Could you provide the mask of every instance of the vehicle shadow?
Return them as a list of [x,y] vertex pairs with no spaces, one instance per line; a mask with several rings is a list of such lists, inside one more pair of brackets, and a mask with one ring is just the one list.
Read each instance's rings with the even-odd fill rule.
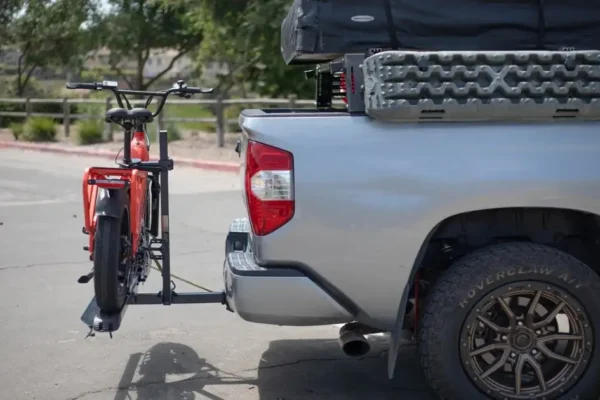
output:
[[391,381],[387,377],[387,357],[388,337],[383,337],[370,338],[372,349],[367,356],[360,359],[350,359],[343,355],[336,340],[283,340],[271,342],[269,348],[264,352],[258,369],[257,384],[261,400],[283,399],[288,400],[320,399],[371,400],[387,399],[422,400],[435,399],[419,365],[415,346],[409,345],[401,347],[395,377]]
[[[188,400],[203,399],[216,400],[243,399],[245,391],[252,387],[250,398],[263,400],[342,399],[388,399],[425,400],[435,398],[431,392],[419,366],[414,346],[403,347],[400,352],[396,376],[393,380],[387,380],[387,338],[371,338],[372,352],[362,359],[350,359],[342,354],[337,341],[326,339],[281,340],[271,342],[268,349],[263,353],[256,371],[244,371],[242,376],[220,370],[203,360],[191,347],[182,344],[166,342],[155,345],[144,354],[138,353],[132,354],[122,375],[114,400],[129,400],[134,398],[140,400]],[[219,397],[213,392],[228,393],[227,397]],[[214,386],[227,386],[218,389]],[[236,387],[241,384],[245,389]]]

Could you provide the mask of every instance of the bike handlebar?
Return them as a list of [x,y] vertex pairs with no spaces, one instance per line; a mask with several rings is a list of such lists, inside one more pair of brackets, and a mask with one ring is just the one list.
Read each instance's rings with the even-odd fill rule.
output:
[[98,90],[97,85],[97,83],[67,83],[66,87],[68,88],[66,89],[83,89],[94,90]]
[[[177,82],[177,86],[163,91],[145,91],[137,90],[119,89],[117,82],[111,81],[107,81],[92,83],[81,83],[71,82],[67,83],[66,88],[71,89],[102,90],[106,89],[110,90],[114,93],[120,108],[125,108],[122,102],[120,94],[123,96],[130,107],[129,103],[124,95],[136,95],[154,97],[161,97],[162,99],[157,108],[157,111],[153,115],[154,118],[161,112],[166,100],[169,95],[175,93],[181,97],[185,97],[188,98],[195,94],[206,94],[214,92],[212,88],[202,88],[185,86],[184,81],[181,80]],[[148,101],[146,107],[150,104]]]

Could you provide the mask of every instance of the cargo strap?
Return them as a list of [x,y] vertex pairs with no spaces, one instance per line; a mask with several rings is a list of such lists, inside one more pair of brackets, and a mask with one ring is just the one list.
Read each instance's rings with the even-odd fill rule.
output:
[[396,34],[396,28],[394,22],[390,0],[383,0],[387,21],[388,32],[390,37],[390,43],[392,50],[398,50],[400,46]]
[[538,10],[538,23],[537,40],[537,44],[538,50],[545,50],[545,25],[546,25],[545,21],[544,4],[544,0],[537,0]]

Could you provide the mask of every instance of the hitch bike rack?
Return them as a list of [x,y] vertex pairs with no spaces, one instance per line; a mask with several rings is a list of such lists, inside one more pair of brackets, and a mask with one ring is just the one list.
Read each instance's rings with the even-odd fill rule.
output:
[[[205,292],[189,292],[179,293],[173,290],[171,276],[169,212],[169,179],[168,174],[174,167],[174,161],[168,157],[168,143],[166,130],[159,130],[159,147],[160,155],[158,161],[152,161],[132,163],[127,167],[147,171],[159,175],[160,205],[161,238],[152,239],[149,251],[151,260],[162,260],[162,290],[157,293],[138,293],[140,281],[135,283],[120,310],[112,313],[101,312],[94,296],[81,316],[81,321],[90,328],[90,336],[95,332],[108,332],[112,338],[112,333],[119,329],[126,311],[129,305],[146,305],[199,304],[220,304],[227,305],[225,291]],[[153,248],[152,244],[159,244]]]

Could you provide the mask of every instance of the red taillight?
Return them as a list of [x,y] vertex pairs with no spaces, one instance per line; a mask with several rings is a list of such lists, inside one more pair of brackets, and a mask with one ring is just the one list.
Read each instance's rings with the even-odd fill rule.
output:
[[[347,90],[346,74],[345,73],[341,73],[340,76],[340,93],[342,94],[346,94]],[[347,98],[347,96],[343,96],[342,99],[346,105],[348,103]]]
[[264,236],[278,229],[292,219],[295,209],[293,187],[293,157],[291,153],[277,148],[249,140],[246,152],[245,187],[247,206],[253,233],[258,236]]

